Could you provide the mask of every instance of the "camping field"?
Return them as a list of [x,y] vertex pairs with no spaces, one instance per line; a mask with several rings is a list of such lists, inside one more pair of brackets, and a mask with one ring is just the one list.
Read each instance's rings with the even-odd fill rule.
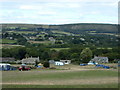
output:
[[[117,88],[118,86],[118,69],[97,69],[93,67],[95,66],[81,66],[69,65],[63,69],[59,66],[58,68],[60,69],[43,69],[37,68],[39,69],[33,69],[30,71],[3,71],[2,74],[2,87],[5,88]],[[70,68],[67,68],[68,67]]]

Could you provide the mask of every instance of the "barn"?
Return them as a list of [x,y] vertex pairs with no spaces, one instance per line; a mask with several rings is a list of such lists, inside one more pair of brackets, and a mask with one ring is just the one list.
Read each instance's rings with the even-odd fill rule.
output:
[[99,57],[95,56],[91,61],[97,63],[108,63],[109,60],[108,57],[104,57],[98,56]]

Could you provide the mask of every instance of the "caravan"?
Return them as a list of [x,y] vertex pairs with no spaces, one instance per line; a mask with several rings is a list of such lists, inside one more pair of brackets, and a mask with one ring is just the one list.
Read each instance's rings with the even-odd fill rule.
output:
[[9,64],[4,63],[0,63],[0,72],[2,69],[2,71],[15,70],[18,68],[13,67]]
[[10,64],[8,64],[0,63],[0,70],[10,70]]

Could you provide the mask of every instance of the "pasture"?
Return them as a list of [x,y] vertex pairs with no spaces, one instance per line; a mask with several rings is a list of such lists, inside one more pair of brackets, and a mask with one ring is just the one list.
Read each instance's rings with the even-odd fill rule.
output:
[[38,32],[33,31],[7,31],[7,32],[20,34],[34,34]]
[[5,44],[0,44],[0,49],[4,48],[8,48],[21,47],[26,47],[22,45],[17,45]]
[[60,69],[43,69],[37,68],[39,69],[33,69],[30,71],[3,71],[2,74],[2,87],[5,88],[117,88],[118,86],[118,69],[95,69],[93,65],[89,66],[85,66],[71,65],[67,65],[62,67],[59,66],[55,67]]
[[12,44],[18,42],[15,40],[4,39],[0,39],[0,43],[5,44]]
[[27,42],[31,43],[36,44],[34,43],[39,44],[43,44],[47,45],[53,42],[51,41],[32,41],[30,40]]
[[71,49],[69,48],[51,48],[49,49],[58,51],[62,50]]
[[61,31],[55,30],[57,31],[53,30],[52,33],[56,33],[61,34],[71,35],[72,33]]

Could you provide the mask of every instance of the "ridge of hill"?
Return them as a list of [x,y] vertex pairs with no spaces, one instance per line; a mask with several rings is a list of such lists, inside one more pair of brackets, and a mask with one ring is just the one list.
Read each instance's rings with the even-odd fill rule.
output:
[[100,23],[81,23],[67,24],[55,25],[51,25],[37,24],[15,24],[9,23],[11,24],[0,24],[2,25],[2,29],[3,31],[8,28],[13,28],[16,30],[19,30],[14,28],[25,28],[26,28],[30,30],[31,29],[32,31],[37,30],[47,29],[48,30],[55,30],[68,32],[75,33],[80,33],[86,31],[96,31],[98,33],[117,33],[118,31],[118,25],[116,24],[106,24],[102,23],[104,24]]

